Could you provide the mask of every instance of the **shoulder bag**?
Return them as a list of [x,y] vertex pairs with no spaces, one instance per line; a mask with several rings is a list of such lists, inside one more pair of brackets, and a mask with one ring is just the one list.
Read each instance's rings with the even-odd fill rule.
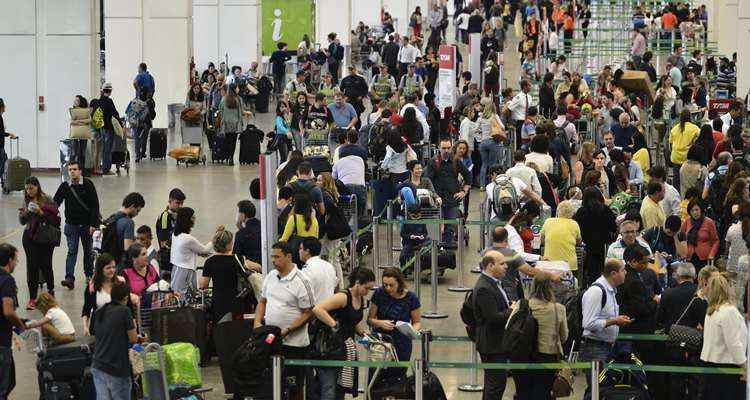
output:
[[237,283],[237,299],[246,299],[253,292],[253,288],[249,279],[250,272],[246,270],[243,263],[236,254],[233,256],[237,263],[236,271]]
[[[574,376],[571,369],[568,367],[558,370],[553,381],[552,392],[554,398],[558,398],[571,396],[573,393]],[[553,303],[555,310],[555,340],[562,354],[562,345],[558,331],[559,326],[557,304]],[[568,363],[572,360],[568,359]],[[572,357],[572,350],[571,355]]]
[[668,334],[667,343],[668,347],[674,348],[686,351],[691,354],[697,354],[701,352],[703,344],[703,333],[695,328],[679,324],[694,302],[697,297],[693,297],[688,305],[675,323],[670,328]]

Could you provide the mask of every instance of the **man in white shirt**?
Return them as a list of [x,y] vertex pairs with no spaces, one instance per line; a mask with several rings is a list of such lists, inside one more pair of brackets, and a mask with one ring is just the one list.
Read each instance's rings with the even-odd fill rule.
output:
[[[280,327],[283,341],[282,353],[285,358],[294,359],[305,358],[310,341],[307,329],[307,322],[312,316],[312,308],[316,302],[310,281],[297,267],[292,261],[292,250],[286,242],[277,242],[272,246],[271,257],[275,269],[268,272],[264,280],[260,298],[256,311],[254,323],[255,328],[265,325]],[[290,389],[290,398],[300,398],[304,389],[304,368],[298,367],[285,367],[287,376],[294,376],[298,384]]]
[[574,124],[567,120],[567,111],[565,107],[558,107],[557,114],[557,118],[553,121],[554,125],[558,128],[562,127],[566,134],[569,140],[573,143],[578,143],[578,138],[577,131]]
[[407,65],[416,63],[416,58],[421,56],[421,51],[417,48],[411,44],[408,36],[403,36],[403,45],[400,50],[398,56],[398,60],[400,65],[401,75],[405,75],[407,72]]
[[425,141],[429,141],[430,133],[430,128],[425,116],[419,109],[416,104],[418,100],[416,95],[410,94],[405,96],[406,104],[400,109],[399,116],[403,117],[404,113],[407,108],[414,108],[415,110],[416,117],[418,121],[422,127]]
[[660,183],[664,186],[664,198],[659,202],[664,212],[666,217],[672,215],[681,216],[681,199],[679,191],[672,185],[666,182],[666,169],[662,166],[653,166],[649,171],[650,181]]
[[518,149],[514,154],[514,159],[515,165],[507,170],[506,173],[509,176],[520,179],[527,186],[531,188],[536,194],[541,195],[542,191],[541,185],[537,175],[536,170],[525,165],[525,153]]
[[605,165],[609,165],[611,161],[610,156],[610,152],[615,149],[622,150],[622,148],[614,145],[614,134],[610,131],[604,132],[603,138],[604,142],[604,146],[602,150],[605,155],[606,159],[605,161]]
[[650,255],[652,252],[650,247],[638,233],[636,229],[637,223],[633,221],[626,220],[621,223],[620,228],[620,236],[612,243],[610,245],[607,251],[606,258],[611,259],[623,260],[624,251],[629,246],[637,243],[647,249]]
[[[332,170],[332,176],[336,179],[340,180],[357,196],[357,201],[358,215],[362,216],[366,210],[367,190],[365,179],[365,174],[366,164],[361,156],[355,154],[351,154],[339,158],[335,161]],[[347,135],[347,146],[356,146],[356,139],[357,132],[351,131]],[[355,139],[353,143],[350,140]]]
[[517,144],[521,144],[521,133],[524,121],[525,121],[529,107],[533,106],[533,100],[530,94],[531,88],[531,83],[529,80],[523,79],[520,84],[521,90],[512,99],[508,106],[511,113],[511,118],[515,123],[516,130],[515,139]]
[[302,92],[307,93],[307,88],[305,82],[305,71],[299,70],[296,74],[296,79],[291,81],[286,85],[284,93],[288,95],[292,103],[296,103],[297,99],[296,100],[297,94]]
[[729,111],[721,116],[720,117],[723,123],[722,128],[722,132],[726,137],[729,127],[734,124],[734,120],[741,114],[742,110],[742,103],[738,101],[733,101],[730,106]]
[[309,281],[312,286],[315,304],[318,304],[330,297],[334,294],[341,281],[342,271],[337,269],[330,263],[320,257],[322,249],[321,242],[316,238],[312,237],[308,237],[303,239],[298,250],[300,258],[304,264],[300,270]]

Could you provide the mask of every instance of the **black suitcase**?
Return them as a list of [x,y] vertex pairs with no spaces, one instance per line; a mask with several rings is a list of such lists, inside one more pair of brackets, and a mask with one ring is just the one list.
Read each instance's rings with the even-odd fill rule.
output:
[[244,319],[242,320],[233,320],[219,323],[213,330],[213,336],[219,361],[221,374],[226,394],[230,394],[234,393],[234,386],[232,370],[232,362],[234,354],[245,341],[250,338],[253,328],[253,319]]
[[260,144],[264,137],[264,133],[254,125],[248,125],[244,131],[240,135],[240,148],[239,161],[241,165],[246,164],[257,164],[260,156]]
[[214,134],[211,146],[211,163],[223,163],[227,161],[227,157],[224,156],[225,150],[225,144],[226,136]]
[[152,341],[161,345],[180,342],[190,343],[196,346],[200,351],[202,356],[206,353],[207,335],[207,319],[204,310],[189,306],[183,307],[169,307],[152,310],[151,315],[152,327],[150,332]]
[[167,150],[167,129],[161,128],[152,128],[149,134],[149,157],[151,160],[164,159],[166,158]]
[[46,381],[67,381],[73,379],[80,379],[83,375],[84,370],[90,367],[94,349],[94,337],[89,336],[81,338],[71,343],[63,345],[48,348],[38,354],[37,367],[39,373],[45,376]]
[[82,400],[96,400],[96,390],[90,368],[85,368],[82,378],[65,381],[60,381],[48,380],[41,374],[39,379],[40,400],[69,400],[73,399]]

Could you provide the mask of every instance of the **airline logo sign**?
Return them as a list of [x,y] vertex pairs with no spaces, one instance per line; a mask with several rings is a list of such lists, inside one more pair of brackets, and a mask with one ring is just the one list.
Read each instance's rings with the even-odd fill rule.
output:
[[439,69],[454,69],[455,65],[455,47],[451,46],[443,45],[439,47]]

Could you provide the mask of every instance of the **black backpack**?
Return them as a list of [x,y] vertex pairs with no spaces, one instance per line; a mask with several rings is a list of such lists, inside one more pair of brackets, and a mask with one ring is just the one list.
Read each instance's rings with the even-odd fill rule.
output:
[[253,396],[257,398],[271,398],[272,392],[272,386],[268,383],[272,381],[272,356],[281,354],[282,342],[281,329],[275,326],[262,326],[253,330],[250,338],[241,345],[234,354],[231,361],[232,365],[231,371],[235,384],[235,394],[239,393],[244,396]]
[[718,220],[722,216],[725,202],[728,191],[728,185],[726,185],[727,175],[718,173],[717,171],[714,171],[715,176],[711,182],[709,192],[709,204],[711,208],[713,219]]
[[325,221],[323,228],[323,231],[329,240],[335,240],[343,238],[351,234],[351,228],[345,216],[339,207],[335,203],[326,208]]
[[460,310],[460,316],[462,321],[464,322],[468,337],[473,341],[476,341],[476,329],[477,323],[475,311],[475,305],[473,299],[473,290],[466,293],[464,301]]
[[511,362],[523,362],[530,361],[538,348],[537,342],[538,334],[538,323],[533,316],[527,299],[521,299],[518,306],[519,307],[508,322],[503,337],[501,345],[501,351],[509,355]]
[[119,262],[124,252],[123,245],[123,240],[117,235],[117,222],[122,218],[127,216],[121,212],[116,212],[102,222],[103,229],[101,229],[102,233],[101,252],[110,254],[114,258],[116,262]]
[[[569,331],[569,336],[564,348],[570,348],[570,344],[574,341],[579,343],[583,333],[583,325],[582,298],[585,293],[585,291],[575,296],[571,297],[564,305],[566,309],[568,327]],[[596,286],[602,291],[601,306],[602,310],[606,306],[607,296],[605,288],[600,283],[593,283],[592,286]]]
[[386,148],[387,147],[386,134],[389,124],[387,120],[380,119],[370,126],[366,132],[368,136],[368,151],[370,155],[375,162],[379,162],[384,159],[387,151]]

